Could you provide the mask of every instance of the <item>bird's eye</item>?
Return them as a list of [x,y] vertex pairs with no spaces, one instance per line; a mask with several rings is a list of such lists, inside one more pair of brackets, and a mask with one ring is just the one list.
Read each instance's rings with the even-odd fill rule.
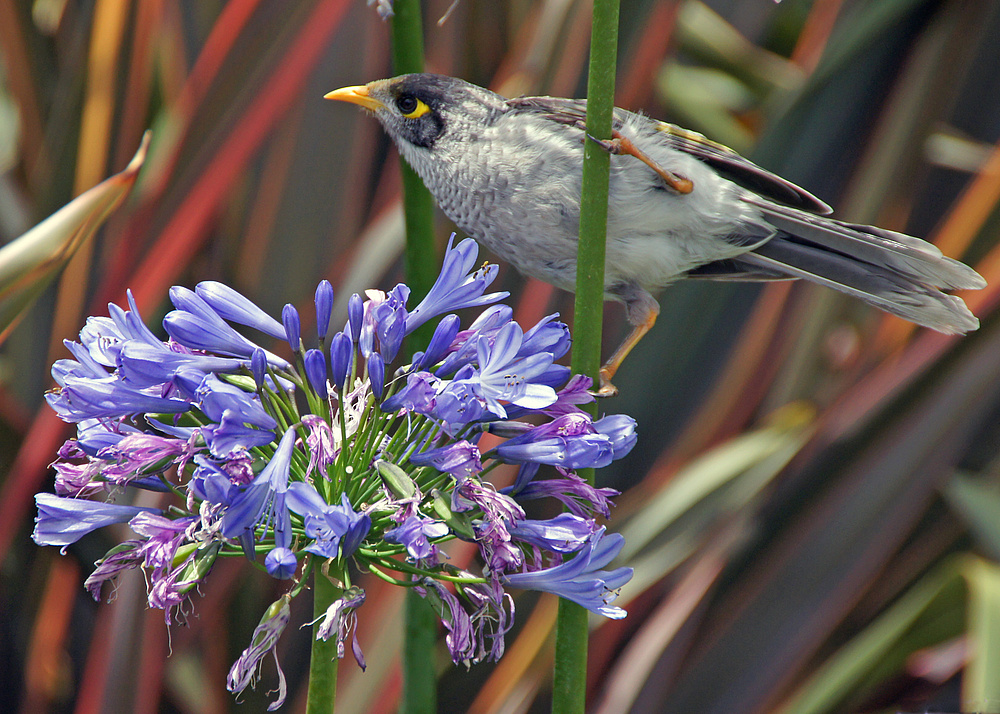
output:
[[412,95],[408,94],[404,94],[396,99],[396,107],[405,118],[413,119],[421,116],[430,111],[430,107],[426,103]]

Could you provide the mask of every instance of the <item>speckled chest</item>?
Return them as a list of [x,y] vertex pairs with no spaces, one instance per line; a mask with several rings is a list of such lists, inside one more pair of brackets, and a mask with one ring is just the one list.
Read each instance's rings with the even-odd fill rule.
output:
[[491,126],[479,128],[438,143],[431,151],[402,147],[404,155],[422,178],[442,209],[458,226],[498,255],[526,272],[536,275],[545,271],[544,261],[558,261],[562,271],[566,260],[575,261],[583,135],[538,116],[505,116]]

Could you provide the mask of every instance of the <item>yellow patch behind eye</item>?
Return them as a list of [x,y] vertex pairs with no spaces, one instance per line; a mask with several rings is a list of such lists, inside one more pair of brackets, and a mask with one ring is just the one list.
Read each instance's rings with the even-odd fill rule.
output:
[[412,111],[403,115],[405,118],[412,119],[418,118],[431,111],[430,108],[424,101],[417,99],[417,107]]

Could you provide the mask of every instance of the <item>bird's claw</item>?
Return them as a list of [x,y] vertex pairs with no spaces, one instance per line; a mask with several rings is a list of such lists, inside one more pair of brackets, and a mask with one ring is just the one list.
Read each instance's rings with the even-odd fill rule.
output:
[[611,375],[606,367],[602,367],[599,372],[600,382],[599,388],[589,392],[596,398],[607,398],[617,396],[619,392],[618,388],[611,382]]
[[612,134],[612,138],[608,140],[598,139],[589,133],[585,134],[588,138],[610,154],[617,155],[627,154],[637,158],[648,166],[663,179],[669,189],[678,194],[687,194],[692,192],[694,186],[691,180],[667,170],[662,167],[641,150],[629,139],[616,130]]

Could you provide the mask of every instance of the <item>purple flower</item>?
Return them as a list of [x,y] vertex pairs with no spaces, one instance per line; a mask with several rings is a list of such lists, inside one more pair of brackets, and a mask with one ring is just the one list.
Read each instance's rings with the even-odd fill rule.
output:
[[628,417],[608,417],[594,424],[586,413],[570,413],[556,418],[551,422],[539,426],[498,446],[495,453],[505,460],[513,463],[534,462],[572,469],[591,467],[600,468],[627,454],[635,442],[634,428],[635,422]]
[[632,578],[633,568],[623,567],[610,571],[600,570],[616,557],[624,544],[624,538],[616,533],[604,537],[605,527],[600,527],[591,537],[586,546],[573,558],[553,567],[538,571],[504,575],[504,581],[514,587],[549,592],[574,602],[591,611],[613,619],[623,618],[627,614],[624,610],[610,604],[617,596],[616,591]]
[[427,450],[423,452],[412,454],[409,459],[411,463],[420,466],[432,466],[439,471],[453,475],[458,480],[479,474],[483,469],[478,448],[470,442],[462,440],[442,447]]
[[[222,519],[222,534],[228,538],[243,536],[247,539],[256,527],[263,525],[262,538],[268,529],[273,529],[276,546],[288,547],[291,542],[291,527],[286,497],[289,486],[288,479],[292,453],[296,437],[295,428],[289,428],[283,436],[273,456],[250,485],[231,500]],[[253,560],[253,552],[246,552],[247,557]]]
[[301,347],[301,325],[300,318],[296,309],[290,304],[286,304],[282,311],[282,321],[286,339],[293,353],[298,352]]
[[386,295],[384,300],[370,300],[366,310],[366,322],[371,321],[379,342],[379,353],[385,362],[391,362],[396,356],[406,333],[406,326],[407,312],[405,306],[410,291],[408,287],[399,283],[392,291]]
[[447,534],[449,529],[445,523],[414,515],[408,517],[397,527],[385,532],[384,537],[387,542],[404,545],[409,556],[416,561],[432,559],[436,560],[437,550],[435,546],[429,542],[429,538],[441,537]]
[[53,545],[64,546],[74,543],[85,535],[99,528],[118,523],[125,523],[141,512],[163,513],[158,509],[128,506],[96,502],[87,500],[61,497],[46,493],[39,493],[34,497],[38,511],[32,538],[38,545]]
[[277,657],[276,648],[277,642],[290,619],[290,597],[286,595],[270,606],[255,629],[249,646],[242,653],[230,670],[227,680],[227,691],[238,693],[254,683],[265,655],[270,652],[274,658],[279,677],[278,698],[268,706],[268,711],[274,711],[283,705],[287,694],[286,681]]
[[375,352],[370,355],[367,362],[370,385],[373,393],[377,399],[381,399],[384,392],[385,382],[385,364],[382,357],[379,353]]
[[320,340],[324,340],[326,336],[329,326],[334,298],[334,291],[329,281],[324,279],[319,283],[315,292],[315,296],[314,300],[317,320],[317,332]]
[[237,291],[222,283],[214,281],[203,281],[196,286],[195,292],[220,316],[226,320],[254,328],[277,339],[285,339],[285,332],[283,326],[254,303]]
[[537,464],[526,464],[513,486],[501,490],[515,497],[519,500],[529,500],[548,497],[556,498],[572,513],[581,517],[588,517],[591,512],[610,517],[610,498],[618,494],[617,490],[609,488],[596,488],[575,474],[567,473],[563,478],[532,481],[533,477],[538,468]]
[[463,308],[490,304],[507,297],[510,293],[502,292],[483,295],[484,291],[494,280],[498,271],[498,265],[487,265],[471,273],[477,261],[478,247],[474,240],[470,238],[465,239],[453,248],[452,244],[455,236],[452,234],[444,257],[443,266],[434,284],[424,299],[406,318],[405,331],[409,334],[429,319],[441,314]]
[[436,327],[426,351],[415,356],[413,366],[415,370],[423,370],[433,365],[442,359],[451,347],[460,327],[460,318],[456,315],[452,314],[444,317]]
[[476,343],[480,368],[479,374],[467,380],[474,385],[478,393],[485,401],[490,412],[501,418],[508,416],[499,400],[504,400],[521,407],[532,409],[541,409],[557,401],[555,392],[551,386],[532,383],[533,379],[543,373],[552,364],[553,356],[548,353],[536,353],[523,358],[517,358],[523,339],[521,328],[514,322],[510,322],[500,329],[492,346],[486,338],[480,337]]
[[332,337],[330,347],[330,355],[332,375],[333,380],[339,391],[343,389],[351,370],[353,355],[353,344],[348,336],[342,332],[338,332]]
[[180,352],[168,349],[163,345],[153,346],[137,341],[131,341],[124,344],[120,351],[121,374],[124,381],[138,388],[160,385],[170,381],[175,374],[182,370],[189,370],[205,373],[230,373],[238,371],[241,366],[246,364],[246,360]]
[[443,585],[431,578],[424,578],[416,591],[431,603],[438,612],[447,631],[446,642],[454,664],[466,663],[466,665],[480,661],[479,650],[476,645],[472,620],[455,595],[447,590]]
[[507,528],[512,537],[543,549],[561,553],[575,552],[584,546],[597,527],[593,520],[568,513],[562,513],[549,520],[520,520]]
[[97,562],[97,566],[91,575],[85,580],[84,587],[91,594],[95,601],[100,600],[101,588],[104,582],[114,579],[120,572],[138,567],[143,561],[142,554],[138,551],[143,542],[139,540],[127,540],[111,549],[102,559]]
[[309,462],[306,473],[310,474],[315,471],[327,478],[326,467],[335,463],[339,450],[337,446],[332,428],[324,418],[310,414],[303,416],[302,421],[309,429],[309,433],[306,438],[306,444],[309,450]]
[[66,378],[60,388],[45,395],[46,401],[63,421],[75,422],[96,418],[110,418],[143,413],[179,413],[190,409],[190,403],[183,400],[163,397],[135,389],[112,377],[102,380],[79,378]]
[[371,527],[371,518],[367,514],[355,512],[346,494],[342,495],[341,504],[336,506],[327,504],[313,486],[305,482],[294,482],[287,488],[287,506],[293,511],[304,517],[305,534],[316,541],[304,550],[327,558],[350,557],[363,541]]
[[492,343],[498,331],[513,319],[513,310],[507,305],[494,305],[483,311],[467,330],[460,331],[453,340],[451,352],[435,372],[439,376],[444,376],[455,373],[464,366],[473,363],[477,357],[477,345],[479,338],[485,337]]
[[[343,658],[345,653],[344,641],[355,631],[357,622],[356,611],[365,601],[365,591],[357,586],[353,586],[344,591],[344,595],[329,606],[317,631],[316,638],[328,641],[332,636],[336,636],[338,658]],[[366,666],[364,657],[356,637],[354,637],[352,643],[352,650],[359,667],[364,671]]]
[[327,368],[325,355],[319,349],[310,349],[306,351],[304,359],[304,366],[307,378],[311,386],[321,397],[326,398],[327,394]]
[[161,471],[175,464],[180,468],[192,457],[193,451],[191,444],[187,441],[143,433],[136,433],[125,436],[114,445],[104,448],[97,455],[106,462],[101,472],[104,477],[115,483],[122,484],[139,477],[147,475],[155,469]]
[[348,319],[349,335],[355,344],[359,341],[362,330],[364,315],[364,304],[363,300],[359,294],[355,293],[349,298],[348,305]]
[[293,577],[297,568],[298,562],[293,551],[285,547],[275,547],[269,552],[265,558],[265,568],[269,574],[278,579],[289,579]]

